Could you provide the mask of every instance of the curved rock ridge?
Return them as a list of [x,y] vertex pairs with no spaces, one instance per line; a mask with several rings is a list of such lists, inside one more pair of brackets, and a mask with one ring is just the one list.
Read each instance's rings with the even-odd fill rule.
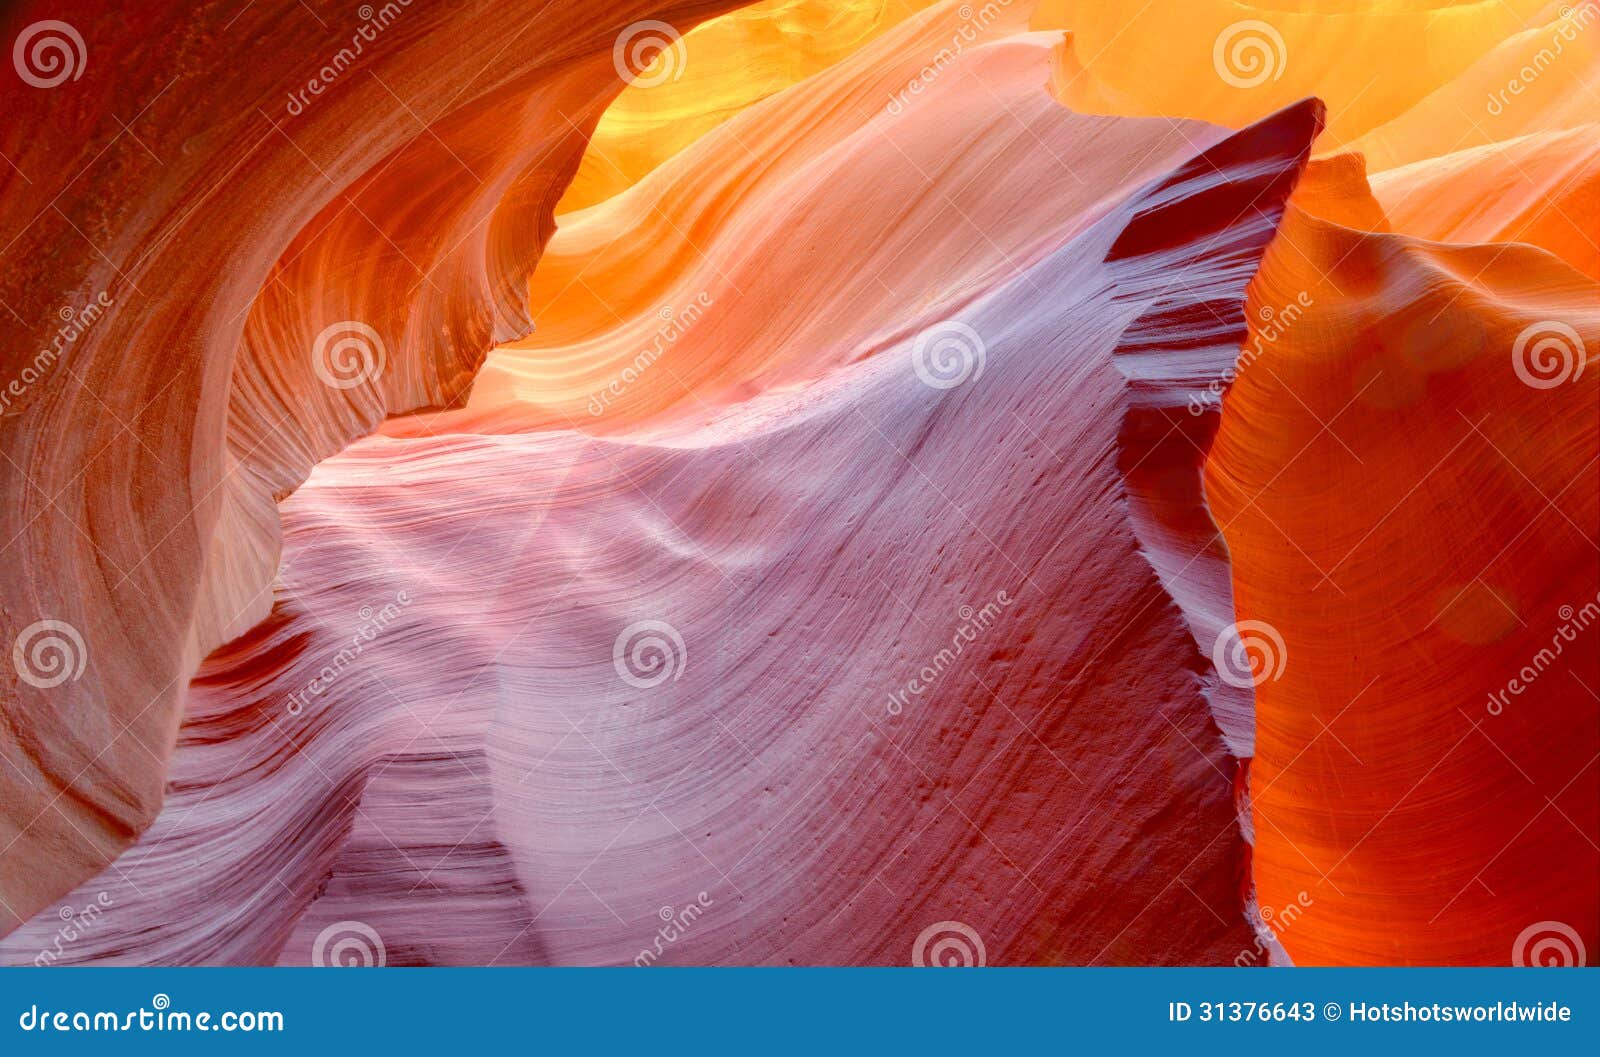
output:
[[[1368,131],[1350,145],[1364,155],[1375,172],[1494,144],[1504,144],[1524,136],[1548,134],[1593,124],[1600,116],[1595,100],[1600,81],[1600,0],[1553,0],[1542,5],[1522,25],[1454,77],[1442,78],[1429,94],[1390,120]],[[1532,183],[1544,178],[1543,170],[1529,169],[1524,173]]]
[[1262,907],[1310,909],[1294,927],[1279,922],[1262,927],[1299,964],[1525,964],[1545,956],[1574,963],[1600,956],[1596,914],[1600,862],[1594,766],[1600,749],[1594,651],[1582,643],[1600,593],[1600,517],[1596,511],[1595,279],[1596,151],[1599,4],[1547,6],[1521,31],[1394,120],[1356,141],[1361,154],[1326,158],[1296,190],[1287,221],[1253,286],[1244,366],[1209,465],[1208,492],[1232,554],[1238,618],[1275,667],[1255,673],[1259,751],[1251,772],[1255,878]]
[[[1075,107],[1114,114],[1188,114],[1236,125],[1311,83],[1335,116],[1250,294],[1247,337],[1217,443],[1207,456],[1206,495],[1232,561],[1235,623],[1218,635],[1216,659],[1237,658],[1234,679],[1256,695],[1256,750],[1242,790],[1256,844],[1252,915],[1273,958],[1307,964],[1521,964],[1600,957],[1595,915],[1600,886],[1594,762],[1600,758],[1594,652],[1581,644],[1596,611],[1595,406],[1596,153],[1600,4],[1369,2],[1156,4],[1165,19],[1130,18],[1131,5],[1069,3],[1041,3],[1032,24],[1071,29],[1052,75],[1052,93]],[[1367,60],[1398,47],[1408,54],[1375,79]]]
[[1257,749],[1251,772],[1256,882],[1262,904],[1281,908],[1314,899],[1314,920],[1277,937],[1297,964],[1516,964],[1543,940],[1561,944],[1568,961],[1596,951],[1600,780],[1596,767],[1600,652],[1592,642],[1600,621],[1600,429],[1593,350],[1600,346],[1600,287],[1546,250],[1524,245],[1450,246],[1396,234],[1357,231],[1292,209],[1252,287],[1250,319],[1272,319],[1271,337],[1253,326],[1256,357],[1229,393],[1207,471],[1206,493],[1229,544],[1238,617],[1273,660],[1255,688]]
[[[1212,361],[1242,323],[1244,293],[1320,124],[1309,102],[1245,132],[1027,110],[1036,152],[1073,137],[1108,162],[1105,189],[1054,223],[1056,244],[955,300],[907,298],[878,341],[802,386],[775,385],[706,417],[602,437],[551,427],[536,404],[522,425],[500,416],[470,433],[465,412],[440,436],[371,436],[321,464],[284,504],[285,564],[273,618],[210,657],[193,685],[166,809],[138,844],[80,890],[127,906],[66,953],[63,962],[304,964],[325,959],[340,934],[391,963],[906,964],[930,930],[954,929],[990,963],[1234,963],[1256,947],[1244,909],[1248,857],[1234,801],[1234,764],[1207,703],[1209,665],[1150,557],[1183,536],[1143,544],[1129,509],[1160,525],[1162,495],[1124,486],[1124,409],[1167,406],[1172,362]],[[789,225],[794,240],[823,239],[861,218],[871,185],[847,184]],[[1026,69],[1041,99],[1055,35],[1023,35],[994,53]],[[4,941],[8,960],[30,959],[49,939],[50,912]],[[748,314],[739,325],[752,346],[788,326],[782,316]],[[728,336],[696,326],[682,336],[687,353],[713,357]],[[1154,167],[1141,189],[1115,194],[1116,180],[1142,164]],[[970,174],[958,167],[928,175],[930,195]],[[970,138],[1000,134],[980,109],[970,109]],[[929,125],[952,118],[935,98],[920,111]],[[151,909],[177,900],[197,909],[178,919]],[[860,278],[839,269],[816,278],[846,287]]]
[[[598,433],[699,420],[765,389],[805,384],[898,338],[905,306],[948,311],[1059,245],[1066,227],[1085,224],[1109,194],[1117,196],[1193,151],[1178,125],[1153,138],[1150,158],[1090,149],[1096,138],[1120,124],[1064,112],[1039,90],[1039,56],[1048,36],[1025,35],[1026,7],[1018,3],[977,24],[962,5],[946,2],[917,15],[837,66],[742,112],[603,206],[565,217],[535,277],[531,299],[539,330],[526,339],[495,350],[475,385],[464,416],[393,422],[390,433],[467,428],[487,415],[517,422],[517,428],[575,428]],[[836,211],[839,173],[849,173],[855,209],[881,223],[837,224],[828,240],[795,238],[811,213]],[[960,59],[923,85],[928,56],[961,41]],[[822,282],[829,261],[851,259],[853,274]],[[1059,174],[1051,196],[1035,194],[1040,171]],[[901,187],[909,179],[934,190],[908,199]],[[743,339],[756,326],[768,336],[758,344]],[[927,248],[939,237],[937,258]]]
[[[1160,278],[1154,291],[1136,286],[1123,297],[1147,305],[1122,336],[1114,361],[1128,381],[1129,391],[1119,441],[1119,461],[1136,532],[1153,567],[1187,619],[1197,643],[1209,656],[1235,620],[1226,545],[1207,507],[1201,471],[1220,418],[1221,400],[1235,374],[1250,329],[1234,290],[1190,286],[1171,278]],[[1282,203],[1298,183],[1306,162],[1305,145],[1318,137],[1326,112],[1315,101],[1298,105],[1252,136],[1230,139],[1191,160],[1150,193],[1112,250],[1112,259],[1135,258],[1182,235],[1192,251],[1219,269],[1230,269],[1240,289],[1256,273],[1261,253],[1282,220]],[[1215,718],[1232,754],[1245,762],[1253,753],[1255,719],[1251,689],[1225,670],[1207,675],[1207,695]],[[1210,182],[1196,178],[1207,173],[1233,173],[1232,179]]]
[[0,961],[21,964],[1554,964],[1600,959],[1600,369],[1600,0],[886,0],[769,0],[694,27],[730,4],[386,3],[343,12],[288,0],[119,12],[68,0],[0,12],[13,62],[0,72],[0,364],[0,626]]
[[1591,279],[1600,281],[1600,249],[1592,233],[1600,229],[1600,122],[1555,132],[1530,134],[1510,141],[1476,147],[1379,173],[1372,179],[1372,192],[1396,230],[1431,241],[1457,243],[1520,242],[1552,253]]
[[[1436,89],[1472,69],[1537,21],[1552,22],[1592,0],[1332,0],[1039,0],[1033,26],[1070,30],[1060,85],[1063,103],[1086,112],[1161,117],[1190,117],[1238,128],[1302,97],[1313,95],[1326,100],[1331,116],[1320,150],[1336,150],[1423,104]],[[1435,112],[1434,120],[1448,128],[1459,120],[1458,114]],[[1448,142],[1420,156],[1433,156],[1453,148]],[[1423,142],[1435,143],[1436,132],[1419,130]]]
[[[801,82],[848,57],[913,14],[934,5],[934,0],[764,0],[697,26],[660,57],[608,107],[595,128],[578,169],[557,206],[558,216],[587,208],[620,193],[716,127],[757,102]],[[1025,0],[991,0],[999,7],[1026,6]],[[648,40],[648,31],[634,39]]]
[[670,19],[684,29],[725,4],[569,3],[389,2],[323,16],[295,0],[202,6],[157,1],[126,13],[81,0],[8,4],[0,22],[15,58],[1,71],[0,338],[4,349],[0,532],[7,553],[0,579],[6,644],[67,654],[64,672],[6,666],[0,692],[0,930],[9,929],[113,858],[157,814],[183,686],[206,651],[265,616],[278,550],[274,502],[323,459],[394,412],[456,400],[490,344],[526,329],[523,291],[561,188],[577,165],[586,132],[622,81],[610,55],[620,29],[642,18]]

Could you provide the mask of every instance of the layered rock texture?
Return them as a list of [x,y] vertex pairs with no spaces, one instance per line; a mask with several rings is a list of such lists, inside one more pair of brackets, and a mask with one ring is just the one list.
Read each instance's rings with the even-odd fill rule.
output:
[[12,663],[0,669],[0,959],[15,964],[1577,964],[1600,957],[1600,250],[1600,6],[1532,3],[957,3],[772,0],[759,4],[391,4],[352,11],[262,0],[244,9],[16,5],[0,23],[17,48],[3,79],[0,324],[5,330],[0,603]]

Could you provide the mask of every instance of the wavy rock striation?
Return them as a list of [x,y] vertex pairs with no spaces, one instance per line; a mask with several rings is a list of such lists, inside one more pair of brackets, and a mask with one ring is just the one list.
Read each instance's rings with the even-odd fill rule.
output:
[[0,29],[36,49],[0,72],[3,256],[0,280],[6,395],[0,435],[5,561],[0,576],[5,642],[68,653],[63,682],[3,669],[0,786],[0,931],[102,867],[156,816],[183,688],[203,654],[265,616],[278,552],[275,501],[315,464],[392,413],[457,399],[490,344],[527,328],[520,295],[589,128],[620,83],[610,53],[620,28],[647,15],[688,25],[720,5],[612,3],[601,18],[586,4],[389,3],[327,20],[292,0],[237,5],[142,4],[134,14],[72,0],[8,5]]
[[723,5],[386,3],[338,23],[297,2],[109,12],[73,2],[7,8],[0,210],[2,621],[12,652],[0,698],[0,958],[13,963],[763,964],[1082,963],[1520,964],[1600,958],[1600,650],[1599,344],[1600,0],[1376,0],[943,3],[770,0],[686,32]]
[[1238,617],[1268,625],[1277,637],[1274,674],[1257,685],[1257,752],[1252,768],[1256,882],[1264,905],[1282,908],[1314,899],[1313,920],[1283,932],[1280,940],[1297,964],[1502,964],[1528,960],[1533,935],[1564,943],[1569,960],[1596,949],[1600,783],[1595,742],[1600,657],[1593,640],[1600,621],[1600,396],[1590,350],[1600,347],[1600,287],[1545,250],[1526,245],[1449,246],[1397,234],[1363,232],[1292,210],[1252,289],[1250,319],[1273,318],[1273,335],[1251,334],[1257,357],[1228,395],[1207,478],[1207,494],[1229,544]]
[[[301,963],[322,959],[337,934],[382,947],[388,963],[905,963],[925,930],[961,925],[996,963],[1233,963],[1256,942],[1243,908],[1249,875],[1230,756],[1208,702],[1209,664],[1159,570],[1189,543],[1163,519],[1193,501],[1200,463],[1146,437],[1144,414],[1164,414],[1243,330],[1242,298],[1320,124],[1312,103],[1233,136],[1211,126],[1085,118],[1056,108],[1042,89],[1056,35],[1020,35],[969,52],[972,75],[1028,104],[1000,123],[985,106],[950,114],[936,93],[906,111],[912,131],[1045,156],[1094,158],[1097,187],[1043,233],[1004,223],[971,178],[990,156],[980,151],[926,172],[926,196],[960,192],[1010,255],[1010,268],[949,253],[915,274],[923,289],[875,313],[877,332],[822,349],[804,387],[751,370],[752,392],[689,421],[658,413],[599,437],[555,426],[539,404],[437,417],[406,435],[369,437],[320,465],[284,505],[285,566],[273,618],[210,657],[193,686],[167,806],[145,837],[88,886],[130,906],[70,952],[71,961]],[[670,354],[689,365],[774,346],[791,323],[728,294],[726,316],[687,329]],[[790,183],[789,239],[822,245],[859,222],[879,189],[863,180],[806,204],[807,185]],[[860,134],[844,121],[784,165],[830,157],[850,172]],[[26,958],[46,937],[47,913],[5,941],[7,957]],[[609,364],[635,345],[626,321],[585,351]],[[1186,489],[1173,500],[1138,469],[1139,449]],[[712,243],[705,266],[734,286],[742,264]],[[812,270],[813,297],[862,277]],[[180,920],[146,909],[176,900],[205,908]],[[1116,183],[1144,167],[1144,187],[1117,195]],[[1212,572],[1189,588],[1225,591]]]

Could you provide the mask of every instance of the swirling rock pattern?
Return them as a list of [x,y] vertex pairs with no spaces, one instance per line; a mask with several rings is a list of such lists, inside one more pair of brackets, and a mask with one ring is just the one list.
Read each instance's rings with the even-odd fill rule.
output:
[[1229,395],[1206,489],[1230,547],[1239,616],[1269,623],[1289,645],[1281,675],[1256,687],[1258,749],[1252,772],[1257,883],[1263,903],[1284,907],[1306,890],[1318,901],[1318,927],[1288,931],[1282,941],[1298,964],[1505,964],[1520,931],[1535,920],[1556,920],[1592,938],[1600,883],[1595,745],[1600,656],[1593,643],[1600,612],[1598,382],[1582,351],[1600,343],[1600,287],[1558,258],[1532,246],[1440,246],[1402,235],[1355,231],[1297,212],[1286,223],[1252,290],[1253,320],[1281,305],[1308,305],[1268,341]]
[[[0,24],[8,41],[44,18],[74,26],[86,49],[75,79],[42,89],[7,68],[0,74],[3,265],[0,281],[6,362],[0,533],[8,548],[0,579],[8,639],[42,617],[68,622],[83,636],[89,660],[82,678],[46,692],[4,674],[6,722],[0,732],[0,911],[9,927],[100,867],[155,817],[184,687],[201,656],[266,615],[278,552],[275,500],[294,487],[313,465],[394,412],[456,399],[491,343],[526,329],[520,290],[550,229],[551,208],[582,152],[583,134],[621,84],[609,55],[620,28],[644,16],[675,18],[684,28],[716,7],[697,3],[691,12],[622,1],[597,19],[585,4],[391,3],[325,18],[294,0],[262,0],[242,8],[154,2],[125,17],[96,3],[9,4]],[[350,389],[320,381],[310,353],[327,327],[353,320],[372,328],[387,349],[387,369]]]
[[266,0],[238,9],[157,4],[120,16],[72,2],[8,8],[0,203],[1,463],[5,680],[0,686],[0,960],[24,964],[1553,964],[1600,954],[1600,650],[1600,477],[1597,0],[1076,3],[770,0],[718,19],[720,5],[387,3],[344,12]]
[[[906,318],[875,354],[843,361],[805,388],[778,384],[703,425],[642,437],[591,439],[568,429],[371,439],[322,464],[285,504],[286,574],[274,618],[211,658],[194,685],[167,808],[147,836],[94,882],[207,902],[207,913],[147,930],[131,916],[89,939],[79,956],[138,962],[307,962],[323,927],[356,919],[383,936],[387,962],[486,962],[762,962],[903,964],[929,921],[959,920],[982,936],[990,962],[1230,962],[1254,942],[1243,912],[1245,854],[1228,756],[1205,697],[1204,657],[1139,544],[1119,469],[1119,422],[1133,390],[1117,359],[1153,358],[1153,335],[1204,310],[1222,350],[1242,332],[1242,296],[1318,126],[1310,105],[1228,140],[1220,129],[1076,118],[1039,95],[1027,150],[1039,156],[1089,140],[1120,174],[1142,164],[1154,177],[1118,202],[1096,197],[1059,222],[1056,246],[1018,228],[996,232],[1038,259],[983,293]],[[930,386],[914,357],[920,333],[958,316],[982,344],[983,369],[955,387]],[[1049,43],[1022,37],[969,59],[1018,95],[1049,67]],[[656,625],[659,680],[616,640],[644,621]],[[661,907],[704,910],[657,956]],[[861,208],[847,196],[810,215],[820,233]],[[710,356],[722,337],[708,327],[684,335],[684,357]],[[751,344],[784,320],[753,315],[742,321]],[[1012,438],[986,455],[971,446],[976,430]],[[224,833],[218,823],[243,811],[256,821]],[[960,182],[961,165],[929,178]]]

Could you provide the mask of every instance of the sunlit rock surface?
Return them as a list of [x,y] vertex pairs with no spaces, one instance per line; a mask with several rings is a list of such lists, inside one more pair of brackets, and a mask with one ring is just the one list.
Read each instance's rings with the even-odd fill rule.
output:
[[12,660],[0,685],[0,959],[18,964],[907,964],[1524,964],[1600,957],[1600,499],[1597,0],[871,3],[770,0],[747,8],[394,3],[350,15],[273,2],[209,14],[159,5],[115,18],[85,3],[9,9],[0,154],[4,624]]

